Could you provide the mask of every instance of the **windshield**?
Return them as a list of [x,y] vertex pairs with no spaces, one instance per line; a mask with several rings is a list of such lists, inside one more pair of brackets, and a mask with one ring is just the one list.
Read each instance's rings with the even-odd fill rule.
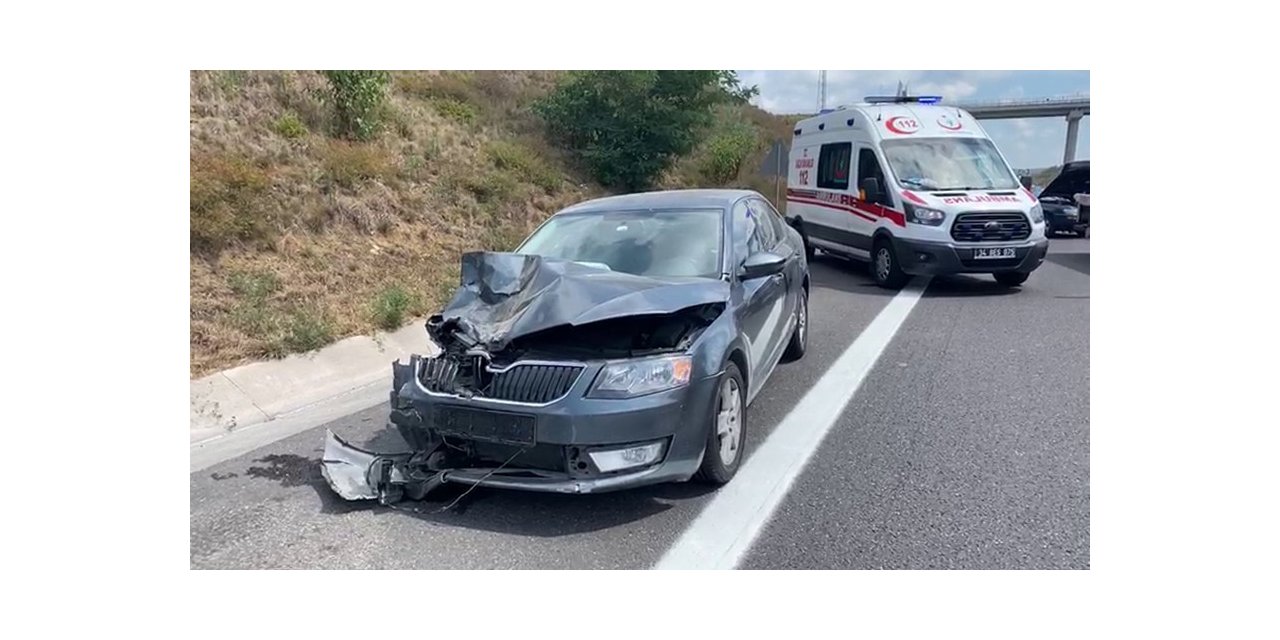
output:
[[978,138],[934,138],[926,139],[884,141],[883,148],[887,161],[899,183],[908,188],[942,191],[955,190],[1012,189],[1020,185],[989,140]]
[[524,242],[516,252],[573,261],[602,264],[613,270],[644,276],[671,277],[719,277],[721,272],[722,211],[717,209],[628,212],[599,212],[555,215]]

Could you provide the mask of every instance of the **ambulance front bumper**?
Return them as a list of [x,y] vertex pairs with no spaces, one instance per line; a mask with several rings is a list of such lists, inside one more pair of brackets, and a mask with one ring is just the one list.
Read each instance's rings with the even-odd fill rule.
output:
[[[949,242],[934,242],[894,238],[895,252],[902,270],[911,275],[939,275],[963,273],[987,273],[1010,272],[1031,273],[1043,263],[1048,247],[1048,240],[1042,238],[1015,243],[958,244]],[[1008,248],[1013,250],[1013,257],[986,258],[975,257],[975,249],[987,249]]]

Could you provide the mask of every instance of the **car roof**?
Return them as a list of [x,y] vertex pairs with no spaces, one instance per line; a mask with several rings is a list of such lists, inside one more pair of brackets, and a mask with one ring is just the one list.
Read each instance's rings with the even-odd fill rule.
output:
[[590,200],[570,206],[557,214],[583,213],[617,211],[728,208],[742,198],[748,196],[764,197],[754,191],[739,189],[687,189],[646,192],[612,196]]

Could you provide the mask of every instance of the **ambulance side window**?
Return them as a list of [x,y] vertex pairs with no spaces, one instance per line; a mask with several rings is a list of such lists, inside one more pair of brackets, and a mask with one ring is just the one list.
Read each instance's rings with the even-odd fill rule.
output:
[[888,194],[888,187],[879,163],[874,151],[868,148],[859,149],[857,186],[860,189],[864,179],[869,178],[876,178],[880,188],[880,196],[871,201],[891,208],[893,202]]
[[852,143],[848,142],[823,144],[820,150],[818,172],[817,188],[826,189],[848,190],[849,185]]

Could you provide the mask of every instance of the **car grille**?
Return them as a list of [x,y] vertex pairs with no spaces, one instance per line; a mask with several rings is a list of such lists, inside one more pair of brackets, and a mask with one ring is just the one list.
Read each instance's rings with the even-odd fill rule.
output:
[[957,216],[951,228],[951,235],[954,240],[961,242],[986,242],[1019,241],[1028,238],[1031,232],[1031,227],[1024,214],[1016,212],[985,212],[981,213],[964,213]]
[[537,404],[547,403],[566,395],[582,373],[583,366],[544,363],[516,364],[506,369],[495,372],[481,366],[477,377],[473,365],[467,366],[445,358],[424,360],[421,376],[422,383],[428,390],[457,395],[464,395],[524,403]]

